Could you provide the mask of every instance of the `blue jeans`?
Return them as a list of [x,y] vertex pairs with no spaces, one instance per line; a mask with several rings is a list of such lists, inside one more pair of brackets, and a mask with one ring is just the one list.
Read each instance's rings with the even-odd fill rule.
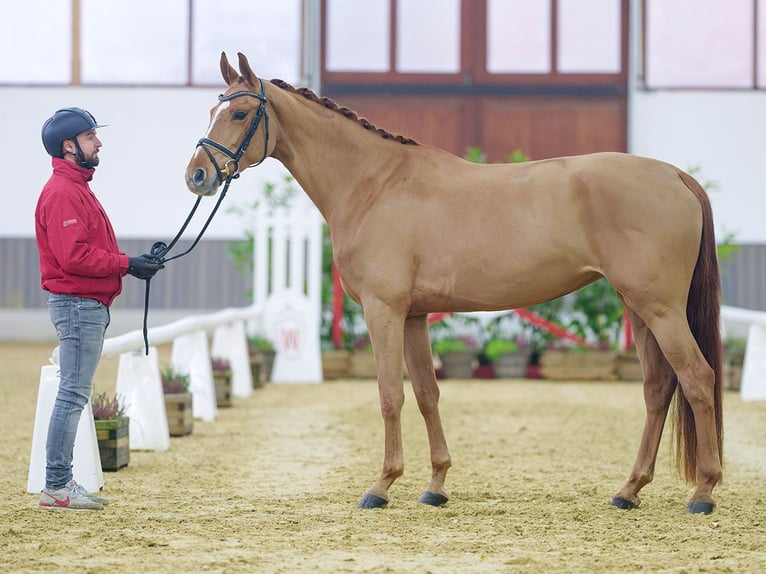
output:
[[110,321],[109,307],[95,300],[70,295],[50,294],[48,301],[49,315],[56,330],[59,343],[59,368],[60,382],[49,424],[46,446],[46,489],[58,489],[67,484],[72,478],[73,449],[78,425],[82,411],[90,399],[93,378],[100,359],[106,329]]

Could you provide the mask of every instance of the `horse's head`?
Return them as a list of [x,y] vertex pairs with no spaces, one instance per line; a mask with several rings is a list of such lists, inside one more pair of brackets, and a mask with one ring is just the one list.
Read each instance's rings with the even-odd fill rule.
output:
[[209,126],[206,134],[198,143],[195,151],[186,169],[186,181],[188,189],[197,195],[213,195],[226,180],[238,176],[241,171],[260,163],[269,155],[273,148],[269,141],[269,120],[266,95],[263,83],[253,72],[245,56],[238,52],[240,73],[229,64],[226,54],[222,52],[220,66],[223,78],[229,88],[218,97],[219,102],[211,109]]

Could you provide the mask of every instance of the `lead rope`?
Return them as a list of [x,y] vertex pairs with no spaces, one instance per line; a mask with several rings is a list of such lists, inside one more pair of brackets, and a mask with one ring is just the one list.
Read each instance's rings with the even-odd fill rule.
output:
[[[171,257],[165,257],[168,253],[177,242],[190,222],[200,203],[202,196],[198,196],[197,200],[179,231],[169,244],[159,241],[153,244],[149,254],[152,260],[157,263],[162,264],[179,258],[187,254],[193,250],[202,238],[225,196],[232,180],[240,176],[238,172],[232,176],[227,177],[225,184],[217,201],[207,220],[192,244],[186,251]],[[150,291],[151,277],[145,280],[145,294],[143,324],[142,330],[145,349],[145,353],[148,357],[149,352],[148,333],[148,318]]]

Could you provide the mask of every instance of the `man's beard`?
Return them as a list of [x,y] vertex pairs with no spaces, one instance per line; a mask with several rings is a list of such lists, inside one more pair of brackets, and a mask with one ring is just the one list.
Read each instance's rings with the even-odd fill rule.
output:
[[90,169],[90,168],[94,168],[99,165],[99,159],[98,155],[94,154],[88,158],[84,158],[80,165],[83,167]]

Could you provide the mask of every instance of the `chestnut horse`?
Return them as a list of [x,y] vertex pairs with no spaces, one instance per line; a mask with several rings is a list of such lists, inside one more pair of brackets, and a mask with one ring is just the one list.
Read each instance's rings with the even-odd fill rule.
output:
[[241,171],[272,156],[286,166],[321,212],[331,231],[333,256],[346,293],[363,307],[376,361],[381,410],[386,432],[382,473],[358,502],[361,509],[386,506],[391,486],[404,470],[400,416],[404,398],[401,364],[405,360],[429,439],[432,476],[420,502],[440,506],[449,500],[444,481],[452,461],[438,411],[439,391],[433,367],[427,320],[428,313],[514,309],[542,302],[576,290],[604,276],[614,286],[630,316],[643,375],[646,419],[636,461],[626,482],[613,497],[612,505],[625,509],[639,506],[639,490],[652,480],[663,427],[675,394],[676,464],[688,482],[697,483],[686,510],[709,514],[715,507],[711,492],[722,476],[722,410],[721,345],[719,329],[720,287],[711,206],[704,190],[690,175],[667,163],[620,153],[602,153],[513,164],[480,165],[383,130],[329,100],[277,80],[265,83],[254,74],[245,56],[239,53],[239,73],[222,53],[220,67],[227,88],[210,112],[210,125],[186,168],[186,184],[193,193],[209,197]]

